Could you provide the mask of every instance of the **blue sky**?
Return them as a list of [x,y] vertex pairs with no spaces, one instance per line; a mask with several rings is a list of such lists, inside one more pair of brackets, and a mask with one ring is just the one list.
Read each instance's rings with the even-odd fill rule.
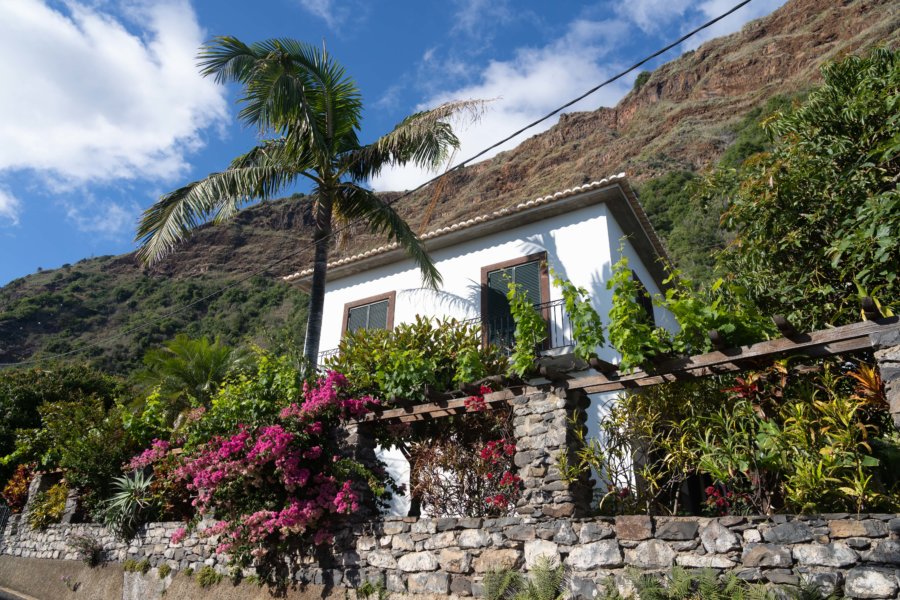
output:
[[[274,37],[289,37],[318,44],[323,42],[359,84],[366,106],[362,138],[369,141],[386,132],[406,114],[453,98],[495,99],[478,123],[457,123],[463,145],[457,160],[468,156],[568,100],[698,24],[730,8],[738,0],[609,0],[600,2],[501,0],[468,0],[368,2],[361,0],[259,0],[253,3],[216,0],[0,0],[0,70],[0,184],[0,285],[41,268],[54,268],[86,257],[131,251],[136,219],[159,195],[225,166],[231,158],[252,146],[257,132],[244,129],[234,120],[236,91],[198,76],[194,58],[200,44],[214,35],[233,35],[247,42]],[[651,68],[712,37],[728,33],[782,5],[785,0],[755,0],[729,18],[656,62]],[[409,189],[429,175],[406,168],[385,173],[370,184],[376,189]],[[615,104],[631,86],[634,74],[573,107],[573,111]]]

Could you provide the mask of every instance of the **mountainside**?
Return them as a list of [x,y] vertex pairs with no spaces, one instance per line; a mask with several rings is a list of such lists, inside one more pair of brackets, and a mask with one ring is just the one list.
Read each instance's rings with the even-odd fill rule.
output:
[[[758,120],[766,112],[816,84],[821,63],[880,44],[895,46],[900,38],[900,8],[891,0],[791,0],[782,8],[731,36],[715,39],[653,71],[615,107],[563,115],[556,126],[485,162],[451,173],[442,184],[402,200],[397,207],[419,231],[429,230],[532,198],[624,171],[639,185],[650,216],[677,259],[694,265],[710,241],[717,214],[698,221],[696,213],[684,210],[682,188],[697,173],[725,157],[736,161],[758,148]],[[248,338],[262,344],[289,346],[301,339],[303,295],[276,279],[310,265],[308,205],[301,196],[248,209],[225,227],[203,227],[176,253],[153,270],[140,267],[133,254],[92,259],[22,278],[0,289],[0,364],[72,351],[91,341],[100,347],[74,357],[88,357],[112,371],[131,371],[146,348],[183,330],[192,335],[220,335],[232,342]],[[339,254],[355,252],[382,242],[363,232],[350,229],[333,252]],[[224,285],[234,285],[224,295],[204,298]],[[178,313],[172,312],[192,302],[196,304]],[[236,280],[257,274],[239,285]]]

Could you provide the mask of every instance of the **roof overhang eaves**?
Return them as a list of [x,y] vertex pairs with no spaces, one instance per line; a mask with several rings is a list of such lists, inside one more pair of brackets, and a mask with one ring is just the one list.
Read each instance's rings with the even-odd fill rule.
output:
[[[606,203],[614,217],[624,231],[633,231],[641,235],[631,237],[631,243],[660,287],[666,276],[665,265],[670,262],[666,252],[638,201],[636,194],[623,173],[597,182],[523,203],[424,234],[422,238],[429,252],[453,246],[465,241],[476,239],[592,205]],[[332,281],[396,262],[408,258],[403,249],[394,244],[337,261],[327,267],[326,281]],[[309,292],[312,276],[311,269],[282,278]]]

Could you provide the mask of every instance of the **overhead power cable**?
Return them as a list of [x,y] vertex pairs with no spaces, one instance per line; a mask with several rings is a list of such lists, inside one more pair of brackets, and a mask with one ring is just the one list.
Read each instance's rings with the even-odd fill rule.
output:
[[[618,80],[732,14],[754,0],[743,0],[727,11],[695,28],[667,45],[541,117],[531,122],[452,167],[402,194],[384,205],[389,206],[397,203],[429,185],[468,165],[490,152],[581,101],[606,86]],[[10,363],[0,363],[0,368],[30,365],[65,358],[122,338],[190,309],[250,280],[268,272],[273,268],[302,253],[313,248],[317,242],[313,241],[265,266],[191,302],[135,325],[118,333],[84,345],[76,349],[47,356]],[[360,218],[333,229],[328,235],[319,240],[325,243],[335,235],[368,219]]]

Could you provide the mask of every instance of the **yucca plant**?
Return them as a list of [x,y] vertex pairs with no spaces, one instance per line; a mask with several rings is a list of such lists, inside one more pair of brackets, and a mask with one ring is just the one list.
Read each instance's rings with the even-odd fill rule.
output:
[[142,522],[152,504],[150,489],[153,478],[152,475],[147,476],[141,471],[134,471],[132,475],[124,475],[115,479],[113,486],[115,492],[105,505],[103,515],[104,523],[120,537],[124,539],[130,539],[134,534],[137,528]]

